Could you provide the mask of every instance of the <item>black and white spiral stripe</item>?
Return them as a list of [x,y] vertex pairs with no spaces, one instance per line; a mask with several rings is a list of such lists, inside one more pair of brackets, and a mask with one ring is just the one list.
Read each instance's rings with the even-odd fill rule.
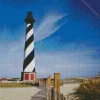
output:
[[34,52],[34,39],[33,28],[33,24],[29,23],[27,24],[26,35],[25,48],[24,60],[23,69],[24,72],[35,72],[35,65]]

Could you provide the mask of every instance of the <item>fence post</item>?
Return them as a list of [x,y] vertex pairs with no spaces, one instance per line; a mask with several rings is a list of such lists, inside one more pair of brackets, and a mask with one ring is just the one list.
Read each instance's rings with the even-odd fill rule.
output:
[[51,76],[48,76],[46,83],[47,81],[47,100],[51,100]]
[[64,99],[65,100],[66,100],[65,96]]
[[54,73],[54,88],[56,89],[57,95],[57,100],[60,100],[60,95],[59,97],[60,89],[60,73]]
[[50,87],[51,87],[51,76],[49,75],[47,79],[47,86]]
[[57,93],[55,87],[54,90],[54,100],[57,100]]
[[64,97],[62,93],[61,96],[61,100],[64,100]]
[[51,89],[51,100],[55,100],[55,91],[53,86]]
[[54,87],[59,94],[60,92],[60,73],[54,73]]

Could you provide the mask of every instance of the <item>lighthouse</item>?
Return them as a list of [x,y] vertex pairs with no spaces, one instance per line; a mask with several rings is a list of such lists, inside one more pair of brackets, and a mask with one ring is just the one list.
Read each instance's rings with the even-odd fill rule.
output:
[[33,17],[32,18],[32,13],[30,10],[27,14],[27,18],[25,19],[26,27],[25,41],[24,56],[23,68],[23,72],[21,74],[21,80],[24,81],[35,81],[36,79],[35,64],[34,48],[34,41],[33,26],[35,21]]

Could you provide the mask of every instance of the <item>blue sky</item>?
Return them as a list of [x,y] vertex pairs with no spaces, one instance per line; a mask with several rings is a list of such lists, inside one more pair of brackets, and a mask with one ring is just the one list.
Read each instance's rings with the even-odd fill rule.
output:
[[71,77],[86,77],[93,76],[97,75],[100,71],[100,17],[100,10],[99,3],[100,5],[100,0],[23,0],[9,0],[11,1],[4,0],[0,0],[0,77],[20,77],[22,69],[23,69],[24,52],[25,32],[26,24],[25,26],[24,20],[26,17],[28,11],[32,11],[33,13],[33,17],[34,17],[36,21],[34,25],[35,45],[35,53],[36,69],[38,77],[47,77],[47,75],[52,75],[53,78],[53,72],[60,72],[62,78]]

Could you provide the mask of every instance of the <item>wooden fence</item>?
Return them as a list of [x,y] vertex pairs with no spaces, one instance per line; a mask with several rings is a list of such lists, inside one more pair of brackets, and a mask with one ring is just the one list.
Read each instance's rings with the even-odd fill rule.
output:
[[66,100],[66,99],[63,94],[57,92],[55,88],[53,87],[49,88],[48,87],[47,94],[47,100]]
[[60,93],[60,73],[54,73],[54,86],[51,86],[51,78],[52,77],[48,76],[47,81],[47,87],[46,85],[47,91],[47,100],[66,100],[66,99],[63,94]]

